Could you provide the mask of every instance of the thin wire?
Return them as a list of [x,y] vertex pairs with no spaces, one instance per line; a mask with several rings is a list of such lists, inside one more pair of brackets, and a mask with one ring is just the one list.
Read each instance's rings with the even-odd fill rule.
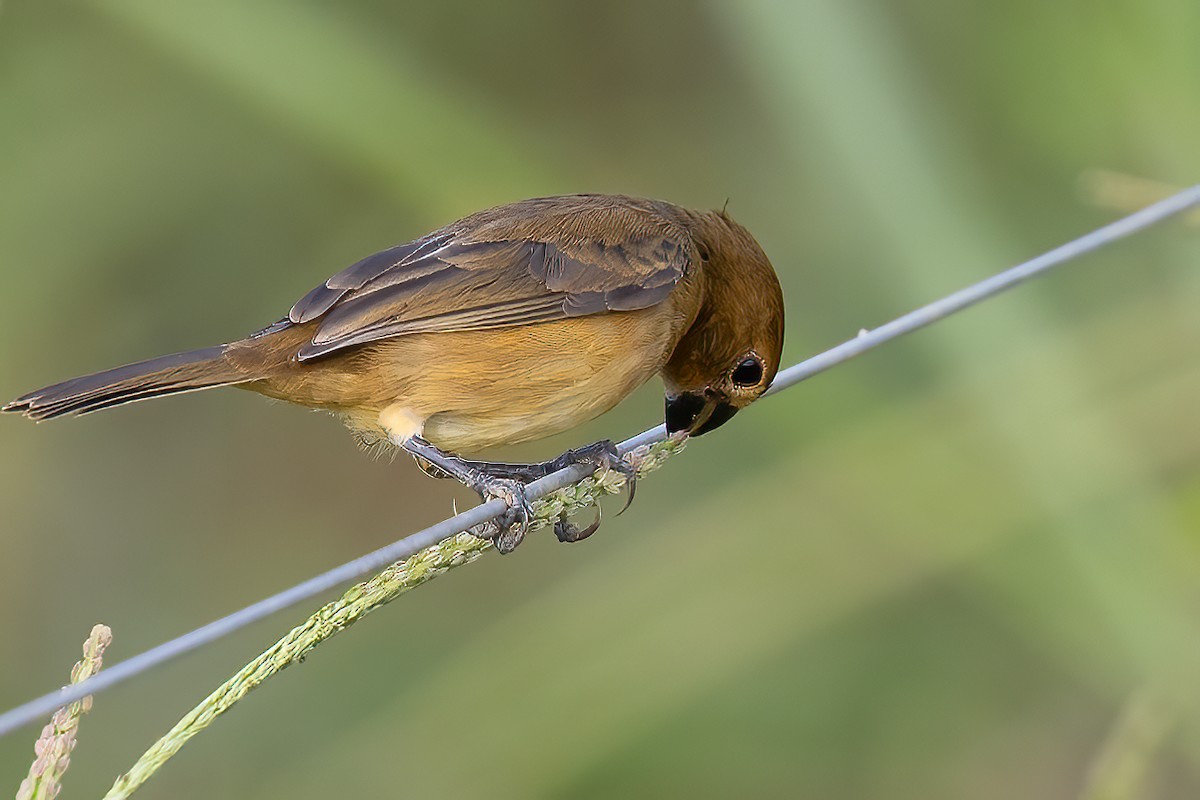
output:
[[1020,284],[1072,259],[1096,250],[1200,204],[1200,185],[1196,185],[1140,210],[1059,247],[908,313],[873,330],[861,332],[854,338],[779,373],[767,395],[779,392],[890,340],[924,327]]
[[[117,685],[145,671],[215,641],[265,617],[410,556],[446,538],[498,517],[507,509],[502,500],[493,499],[461,513],[119,663],[82,682],[45,695],[0,714],[0,737],[49,715],[62,706]],[[780,372],[767,394],[775,394],[895,338],[910,333],[1011,288],[1054,267],[1158,223],[1200,204],[1200,185],[1194,186],[1046,253],[933,302]],[[594,471],[581,466],[571,466],[528,484],[525,494],[531,501],[578,481]],[[661,424],[617,445],[621,454],[665,438],[665,428]]]

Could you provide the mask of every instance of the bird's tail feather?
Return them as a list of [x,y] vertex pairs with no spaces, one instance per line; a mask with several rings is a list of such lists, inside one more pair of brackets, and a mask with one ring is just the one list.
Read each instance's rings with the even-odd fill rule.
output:
[[49,419],[66,415],[80,415],[131,402],[162,396],[248,382],[255,377],[237,369],[224,358],[228,345],[216,346],[164,356],[73,379],[37,390],[15,400],[3,407],[0,411],[21,413],[35,420]]

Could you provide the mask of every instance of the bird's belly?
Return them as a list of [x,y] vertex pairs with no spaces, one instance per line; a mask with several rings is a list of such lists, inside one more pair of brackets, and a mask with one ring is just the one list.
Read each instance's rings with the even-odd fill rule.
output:
[[551,397],[525,392],[513,393],[511,405],[483,414],[466,411],[448,411],[436,413],[425,422],[424,437],[443,449],[454,451],[469,451],[541,438],[568,430],[603,413],[619,403],[625,393],[583,391],[578,393],[563,393]]
[[[444,333],[397,342],[392,361],[403,374],[404,392],[396,400],[424,419],[424,437],[441,448],[459,452],[530,440],[565,431],[608,410],[659,371],[674,343],[668,320],[660,314],[629,312],[618,315],[584,318],[513,329],[482,332]],[[413,364],[424,365],[414,372]]]

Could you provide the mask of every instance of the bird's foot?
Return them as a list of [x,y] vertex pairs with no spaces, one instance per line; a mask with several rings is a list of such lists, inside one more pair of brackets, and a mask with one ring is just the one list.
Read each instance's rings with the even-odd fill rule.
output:
[[[611,470],[625,477],[628,490],[627,499],[618,516],[632,504],[636,491],[637,470],[630,462],[621,456],[615,444],[610,440],[601,440],[577,449],[570,450],[550,462],[546,462],[550,472],[576,465],[584,465]],[[588,536],[599,524],[599,516],[590,528]]]
[[505,554],[513,551],[524,537],[533,515],[531,507],[524,490],[526,481],[494,474],[484,468],[489,465],[479,462],[470,462],[441,450],[421,437],[414,434],[403,441],[400,446],[414,456],[423,471],[436,477],[451,477],[476,491],[485,502],[494,499],[502,499],[508,508],[502,515],[471,530],[474,535],[493,541],[498,551]]
[[574,524],[565,516],[558,519],[554,525],[554,532],[560,542],[578,542],[592,535],[600,526],[602,518],[601,506],[596,505],[596,518],[591,524],[584,528],[580,528]]
[[501,516],[480,526],[477,535],[492,540],[498,552],[505,554],[511,553],[521,542],[527,532],[533,516],[531,505],[525,495],[525,484],[518,480],[496,477],[480,473],[479,478],[469,485],[479,494],[484,502],[494,499],[502,499],[508,508]]
[[[615,444],[609,440],[602,440],[564,453],[555,459],[539,463],[527,464],[496,463],[471,461],[466,463],[473,469],[496,480],[521,483],[531,482],[568,467],[579,465],[589,466],[595,469],[608,469],[624,476],[629,490],[626,502],[618,515],[628,508],[635,496],[637,471],[633,465],[621,456]],[[554,522],[554,532],[560,542],[577,542],[589,537],[600,527],[602,516],[598,505],[596,519],[586,527],[579,527],[564,516]],[[516,546],[525,531],[521,531],[512,546]],[[501,549],[498,542],[497,548],[504,552],[512,551]]]
[[[479,493],[483,500],[502,499],[509,509],[500,517],[472,529],[473,534],[493,541],[498,551],[504,554],[512,552],[523,539],[533,518],[533,512],[525,493],[525,485],[567,467],[581,465],[609,469],[625,477],[629,490],[627,501],[619,514],[623,513],[634,500],[637,468],[621,456],[615,445],[609,440],[600,441],[566,452],[552,460],[530,464],[517,464],[466,460],[442,451],[417,435],[405,441],[402,446],[412,454],[423,471],[435,477],[453,477]],[[598,506],[596,520],[582,529],[563,517],[554,522],[555,535],[562,542],[574,542],[587,538],[600,527],[601,517]]]

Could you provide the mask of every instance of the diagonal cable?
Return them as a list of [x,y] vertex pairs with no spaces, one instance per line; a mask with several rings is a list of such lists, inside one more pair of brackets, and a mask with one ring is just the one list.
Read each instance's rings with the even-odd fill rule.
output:
[[[445,539],[500,516],[507,508],[502,500],[491,500],[319,575],[126,660],[82,682],[45,695],[0,714],[0,737],[50,714],[62,706],[125,681],[141,673],[215,641],[265,617],[410,556]],[[1200,205],[1200,184],[1178,193],[1025,262],[930,303],[874,329],[861,331],[857,336],[778,373],[767,395],[775,394],[891,340],[924,327],[1000,293],[1053,268]],[[571,466],[528,484],[525,495],[532,501],[579,481],[594,471],[582,466]],[[665,428],[661,424],[617,445],[621,454],[665,439]]]

